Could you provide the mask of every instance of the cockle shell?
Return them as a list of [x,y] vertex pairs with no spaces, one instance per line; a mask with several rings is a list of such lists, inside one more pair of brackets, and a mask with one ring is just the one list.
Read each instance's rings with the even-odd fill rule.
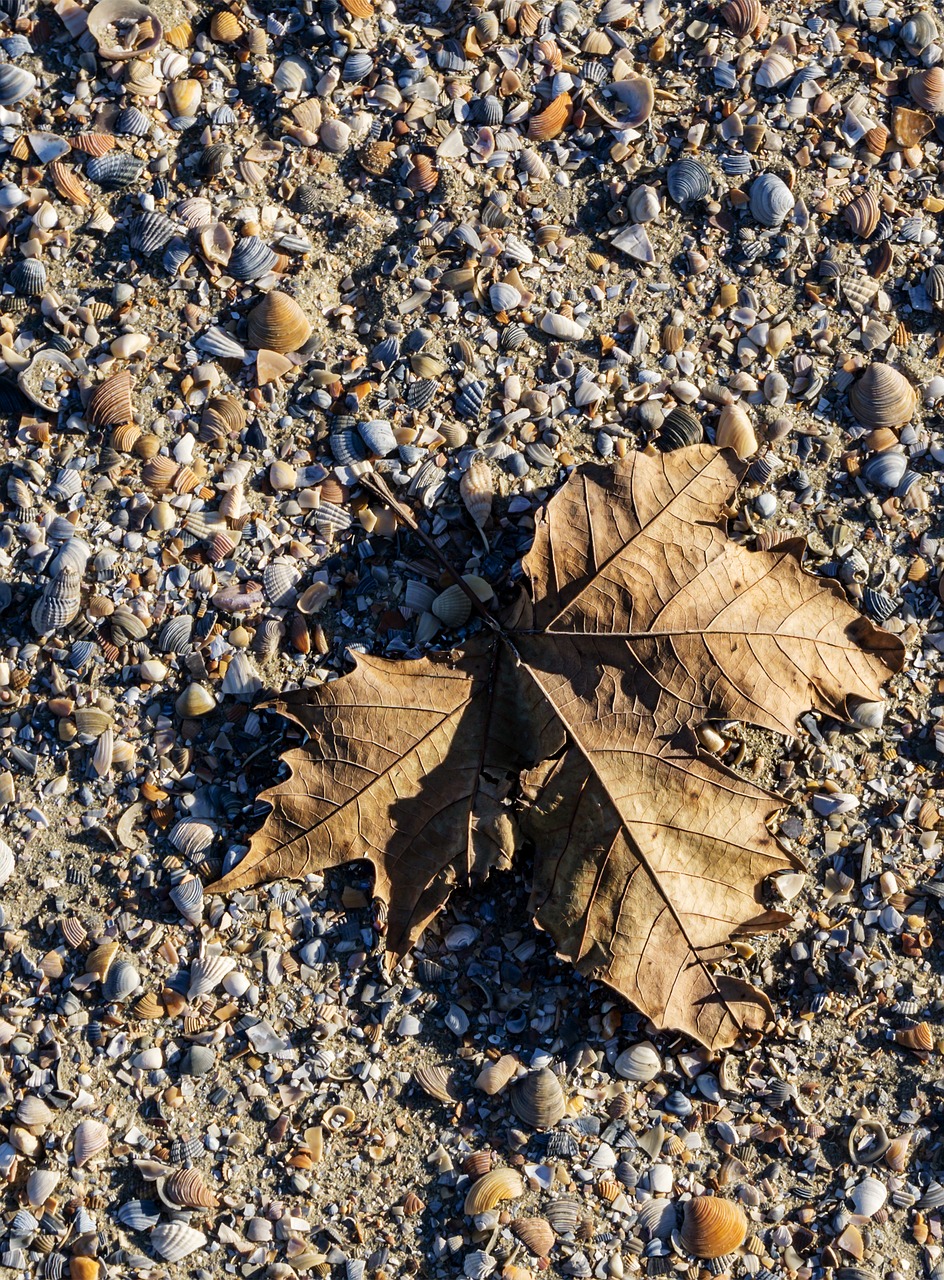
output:
[[246,424],[246,414],[242,403],[229,393],[208,398],[201,416],[201,432],[206,431],[211,437],[220,436],[236,436]]
[[504,1167],[498,1167],[484,1174],[474,1183],[467,1194],[464,1204],[464,1214],[473,1217],[495,1208],[502,1201],[520,1198],[524,1193],[524,1184],[520,1175],[514,1170]]
[[793,209],[795,203],[793,194],[782,179],[773,173],[762,173],[755,178],[750,187],[750,207],[752,215],[766,227],[779,227]]
[[669,195],[675,204],[684,207],[701,200],[707,196],[710,190],[710,178],[708,172],[700,162],[689,157],[684,157],[669,165],[666,175],[666,184]]
[[169,897],[183,917],[191,923],[198,924],[202,921],[203,914],[204,898],[202,881],[196,876],[187,876],[172,888]]
[[614,1063],[614,1068],[617,1074],[624,1079],[640,1082],[645,1082],[655,1079],[664,1067],[661,1058],[653,1045],[647,1041],[633,1045],[619,1054]]
[[278,263],[278,257],[265,241],[256,236],[243,236],[236,241],[228,260],[228,274],[241,281],[252,281],[272,271]]
[[728,0],[719,11],[721,18],[733,36],[740,39],[749,35],[759,27],[764,17],[764,10],[760,0]]
[[109,1129],[101,1122],[92,1118],[88,1118],[81,1121],[76,1127],[73,1137],[73,1159],[76,1167],[82,1168],[97,1155],[108,1148],[109,1140]]
[[74,569],[65,569],[49,582],[33,606],[31,617],[33,627],[38,635],[48,635],[67,626],[78,614],[80,606],[80,576]]
[[178,1262],[204,1246],[208,1238],[201,1232],[180,1221],[160,1223],[151,1231],[150,1240],[155,1251],[165,1260],[172,1263]]
[[896,489],[905,475],[908,468],[908,460],[905,454],[892,449],[887,449],[872,457],[863,465],[861,473],[864,479],[871,485],[890,490]]
[[570,118],[573,103],[570,95],[566,91],[559,94],[539,112],[531,116],[528,126],[528,138],[533,141],[545,141],[555,138],[562,132]]
[[133,965],[128,960],[118,960],[113,964],[103,985],[103,995],[106,1000],[121,1003],[125,1001],[141,987],[141,977]]
[[916,1053],[930,1053],[934,1047],[934,1038],[928,1022],[922,1022],[912,1027],[895,1031],[894,1036],[895,1043]]
[[170,1203],[177,1206],[195,1208],[216,1208],[220,1201],[197,1168],[179,1169],[168,1176],[159,1187],[160,1194]]
[[752,456],[758,449],[758,440],[749,413],[739,401],[723,407],[719,416],[715,443],[720,448],[731,448],[742,461]]
[[176,228],[173,222],[162,214],[154,212],[144,212],[131,219],[128,228],[129,246],[133,254],[148,255],[158,252],[166,246],[176,233]]
[[132,379],[129,371],[123,370],[108,377],[94,388],[86,406],[86,418],[92,425],[107,427],[129,422],[133,416],[132,393]]
[[863,239],[868,239],[876,230],[881,214],[881,210],[877,197],[873,191],[867,190],[854,198],[843,210],[843,219],[853,234]]
[[746,1237],[748,1224],[743,1210],[736,1203],[714,1196],[704,1195],[695,1197],[685,1203],[680,1238],[684,1248],[695,1257],[708,1260],[723,1257],[740,1248]]
[[219,9],[213,15],[210,26],[211,39],[219,43],[231,43],[237,41],[243,35],[243,28],[242,24],[236,15],[227,9]]
[[257,349],[263,348],[282,354],[298,350],[305,345],[312,333],[312,327],[299,304],[289,295],[276,291],[271,291],[250,311],[248,327],[250,345]]
[[514,1220],[511,1224],[511,1232],[535,1257],[546,1257],[554,1247],[555,1241],[555,1235],[550,1223],[543,1217],[523,1217]]
[[135,182],[143,169],[145,163],[127,151],[112,151],[100,157],[93,157],[86,166],[85,172],[90,179],[105,188],[116,188],[128,186]]
[[849,395],[850,407],[854,416],[861,425],[871,429],[883,427],[900,427],[911,420],[917,407],[917,393],[905,377],[896,369],[884,363],[874,362],[867,367],[854,384]]
[[223,955],[199,957],[191,966],[190,979],[187,995],[191,1000],[198,996],[206,995],[213,991],[236,966],[235,958]]
[[523,1122],[536,1129],[552,1128],[565,1115],[566,1101],[559,1079],[548,1067],[527,1074],[516,1083],[511,1092],[512,1109]]
[[460,495],[476,527],[481,531],[490,517],[494,493],[494,483],[490,467],[482,455],[476,455],[461,478],[459,484]]
[[41,1128],[51,1123],[56,1113],[38,1096],[31,1094],[26,1094],[18,1103],[15,1113],[17,1121],[28,1128]]
[[921,107],[932,112],[944,112],[944,69],[939,64],[929,68],[917,71],[910,76],[908,82],[908,90],[913,100]]
[[156,50],[161,40],[163,32],[162,25],[152,11],[145,5],[132,0],[99,0],[88,13],[88,30],[96,42],[99,56],[110,61],[120,61],[144,57]]
[[413,1077],[416,1082],[429,1097],[446,1104],[453,1104],[460,1100],[460,1095],[451,1072],[441,1064],[419,1066],[413,1070]]

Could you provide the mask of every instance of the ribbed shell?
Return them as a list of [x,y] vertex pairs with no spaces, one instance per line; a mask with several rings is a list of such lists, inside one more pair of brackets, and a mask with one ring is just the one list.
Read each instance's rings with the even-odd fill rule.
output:
[[107,1000],[121,1003],[128,999],[141,985],[141,978],[139,973],[128,960],[118,960],[111,966],[103,986],[103,994]]
[[92,1118],[88,1118],[81,1121],[76,1127],[73,1137],[73,1159],[76,1166],[81,1169],[91,1160],[107,1148],[109,1141],[109,1132],[107,1127],[101,1122]]
[[733,36],[740,39],[750,35],[759,25],[765,13],[759,0],[728,0],[720,9],[721,18]]
[[680,1238],[685,1249],[696,1257],[707,1260],[724,1257],[738,1249],[744,1242],[747,1232],[747,1220],[743,1211],[737,1204],[719,1197],[705,1195],[695,1197],[685,1203]]
[[464,1204],[464,1213],[473,1217],[491,1210],[504,1201],[521,1197],[524,1193],[524,1183],[519,1173],[507,1167],[498,1167],[485,1173],[473,1183],[466,1196]]
[[171,891],[169,896],[181,915],[190,922],[194,924],[199,924],[203,915],[204,898],[202,881],[197,876],[188,876],[181,880]]
[[861,425],[871,429],[882,427],[900,427],[911,420],[917,406],[917,394],[906,378],[896,369],[884,363],[876,362],[868,366],[852,387],[849,397],[850,409]]
[[27,258],[19,260],[11,269],[9,280],[17,295],[23,297],[32,297],[41,295],[46,287],[47,275],[46,269],[43,263],[37,259]]
[[266,243],[257,236],[245,236],[237,240],[227,264],[227,273],[242,281],[252,281],[272,271],[278,261],[278,257]]
[[203,1233],[182,1222],[175,1221],[158,1224],[151,1232],[150,1239],[152,1247],[162,1258],[171,1263],[180,1261],[205,1245],[208,1239]]
[[128,370],[123,370],[108,377],[94,388],[86,407],[86,419],[94,425],[105,427],[119,425],[130,421],[133,415],[132,396],[132,379]]
[[528,1074],[515,1083],[511,1091],[512,1108],[523,1122],[536,1129],[552,1128],[564,1116],[566,1103],[559,1079],[548,1067]]
[[93,181],[105,188],[130,186],[136,181],[144,167],[144,162],[127,152],[112,151],[102,156],[90,159],[86,167],[86,174]]
[[189,985],[187,995],[188,999],[208,994],[215,989],[236,966],[236,961],[230,957],[219,955],[201,957],[194,962],[191,968]]
[[199,1170],[191,1168],[179,1170],[168,1176],[163,1185],[163,1193],[166,1199],[179,1206],[197,1208],[213,1208],[218,1206],[219,1202],[218,1198],[207,1184]]
[[704,437],[702,425],[700,421],[693,413],[683,406],[677,406],[667,414],[655,439],[655,444],[661,451],[666,452],[700,443]]
[[476,456],[460,479],[459,488],[464,504],[477,528],[483,529],[491,514],[494,491],[494,483],[490,467],[483,457]]
[[901,41],[912,56],[919,57],[927,47],[940,39],[940,32],[933,14],[927,10],[921,10],[904,23],[900,31],[900,37]]
[[395,451],[397,447],[397,441],[390,423],[383,419],[373,419],[371,420],[358,422],[357,429],[369,453],[377,457],[386,457]]
[[910,95],[919,106],[931,112],[944,112],[944,69],[939,64],[929,68],[915,72],[909,77],[908,88]]
[[710,177],[704,166],[698,161],[688,157],[683,157],[669,166],[666,175],[666,184],[670,198],[679,206],[684,207],[705,198],[710,190]]
[[132,105],[124,108],[119,114],[114,126],[116,132],[120,134],[141,137],[147,136],[152,130],[152,123],[148,116],[136,106]]
[[944,265],[937,264],[931,267],[926,274],[924,282],[925,290],[929,299],[937,309],[944,309]]
[[67,626],[78,615],[80,604],[80,576],[75,570],[65,569],[49,582],[33,606],[31,617],[33,627],[38,635],[50,634]]
[[880,205],[874,192],[868,190],[855,197],[843,210],[843,218],[852,233],[863,239],[867,239],[872,236],[878,226],[881,213]]
[[176,229],[172,221],[162,214],[153,212],[145,212],[134,217],[129,224],[129,246],[133,254],[146,256],[158,252],[164,248],[175,235]]
[[0,106],[11,106],[29,95],[36,86],[36,78],[28,71],[20,67],[8,63],[0,65]]
[[795,200],[790,190],[780,177],[771,173],[762,173],[752,182],[750,190],[750,210],[757,221],[768,227],[778,227],[794,208]]
[[868,484],[890,490],[896,489],[905,475],[908,465],[908,460],[905,454],[889,449],[870,458],[862,468],[861,474]]
[[271,291],[253,309],[249,316],[248,329],[250,346],[257,349],[266,349],[281,353],[296,351],[305,345],[311,335],[311,325],[301,308],[294,298],[278,291]]
[[536,1257],[546,1257],[554,1246],[555,1242],[555,1233],[547,1219],[540,1217],[522,1217],[514,1220],[511,1224],[511,1230],[514,1236]]
[[480,415],[483,407],[487,390],[486,382],[479,380],[470,380],[463,385],[457,394],[455,402],[456,410],[462,417],[473,419]]
[[216,435],[230,436],[238,434],[246,424],[246,413],[243,405],[236,397],[227,394],[212,397],[206,402],[201,417],[201,427],[211,431]]

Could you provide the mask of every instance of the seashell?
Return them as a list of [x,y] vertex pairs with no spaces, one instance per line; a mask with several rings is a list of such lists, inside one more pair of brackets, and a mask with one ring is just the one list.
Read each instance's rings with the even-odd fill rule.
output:
[[[149,117],[137,107],[132,105],[123,109],[119,114],[115,122],[115,131],[120,134],[146,138],[152,131],[152,123]],[[113,149],[109,147],[106,151]]]
[[615,247],[623,251],[636,260],[646,263],[651,263],[655,261],[655,253],[644,226],[634,223],[626,226],[615,235],[612,242]]
[[900,1173],[906,1169],[908,1163],[911,1134],[906,1133],[896,1138],[892,1139],[884,1156],[885,1163],[890,1170]]
[[89,399],[86,408],[86,420],[97,426],[112,426],[130,422],[133,416],[132,397],[132,380],[130,372],[123,370],[110,376],[96,386]]
[[281,557],[272,561],[263,571],[263,587],[267,598],[274,606],[287,608],[294,604],[297,594],[297,587],[301,574],[296,564],[288,558]]
[[905,454],[889,449],[870,458],[862,468],[861,474],[868,484],[891,490],[896,489],[901,482],[908,468],[908,460]]
[[888,1189],[882,1181],[875,1177],[870,1176],[862,1179],[848,1194],[848,1198],[857,1217],[865,1219],[871,1218],[883,1208],[888,1197]]
[[489,300],[493,310],[497,312],[505,312],[513,310],[520,306],[522,302],[522,295],[519,289],[507,283],[497,282],[490,286],[489,293]]
[[435,378],[423,378],[411,383],[407,386],[405,399],[408,407],[418,412],[424,411],[431,405],[437,394],[440,384]]
[[484,405],[487,388],[486,382],[480,380],[468,379],[461,384],[455,402],[456,411],[463,417],[473,419],[479,416]]
[[459,1101],[460,1096],[451,1072],[441,1064],[416,1067],[413,1071],[413,1077],[427,1095],[438,1101],[448,1104],[452,1104]]
[[655,93],[652,81],[646,76],[632,75],[616,81],[610,86],[610,91],[620,104],[628,110],[628,114],[621,115],[619,122],[621,128],[638,126],[646,121],[650,116],[654,107]]
[[584,328],[575,320],[567,316],[553,312],[547,312],[542,316],[539,326],[542,332],[554,337],[572,341],[581,341],[585,335]]
[[134,1199],[120,1206],[115,1213],[115,1218],[124,1226],[136,1231],[148,1231],[160,1221],[160,1206],[153,1202]]
[[939,310],[944,310],[944,265],[936,264],[929,268],[924,278],[924,288],[929,300]]
[[383,419],[374,419],[357,423],[357,430],[369,453],[376,457],[386,457],[397,449],[397,441],[390,423]]
[[242,360],[246,355],[245,349],[228,333],[220,327],[213,325],[196,340],[194,345],[203,352],[224,359]]
[[683,1247],[695,1257],[707,1260],[724,1257],[740,1248],[747,1235],[747,1219],[739,1205],[719,1197],[704,1195],[694,1197],[685,1203],[680,1238]]
[[76,135],[69,140],[73,149],[92,156],[102,156],[115,148],[116,140],[112,134],[103,132],[84,132]]
[[45,1204],[54,1193],[61,1179],[61,1173],[55,1169],[39,1168],[32,1171],[29,1175],[26,1182],[26,1194],[29,1205],[36,1208]]
[[853,385],[849,395],[849,403],[853,414],[860,424],[870,429],[885,427],[899,427],[910,421],[917,407],[917,393],[905,377],[896,369],[884,363],[876,362],[868,366]]
[[211,993],[236,966],[236,961],[229,956],[217,955],[201,957],[194,961],[191,967],[187,996],[188,1000]]
[[179,1169],[168,1176],[158,1187],[162,1197],[173,1205],[192,1208],[214,1208],[219,1206],[219,1199],[204,1180],[200,1171],[194,1168]]
[[13,874],[15,867],[15,856],[13,851],[9,845],[0,838],[0,886],[7,883]]
[[110,968],[106,979],[103,985],[103,994],[107,1000],[122,1003],[141,987],[140,975],[131,963],[125,960],[117,960]]
[[543,159],[537,152],[525,147],[518,155],[516,161],[518,167],[532,182],[537,183],[548,181],[550,177],[550,171]]
[[552,1128],[563,1116],[567,1106],[559,1078],[548,1068],[529,1073],[517,1082],[511,1092],[511,1105],[516,1114],[523,1122],[536,1129]]
[[532,141],[546,141],[557,137],[566,126],[570,118],[573,104],[570,95],[566,91],[559,94],[539,112],[531,116],[528,125],[528,138]]
[[25,69],[10,63],[0,64],[0,106],[9,107],[27,97],[36,87],[36,77]]
[[207,1237],[201,1232],[180,1221],[159,1223],[151,1232],[150,1241],[156,1252],[165,1260],[171,1263],[178,1262],[204,1246],[207,1242]]
[[272,271],[278,262],[278,257],[266,243],[257,236],[244,236],[237,240],[228,260],[228,274],[241,281],[252,281]]
[[763,225],[769,227],[779,227],[794,208],[795,201],[791,191],[780,177],[771,173],[762,173],[755,178],[750,187],[750,210],[755,219]]
[[210,28],[211,38],[218,43],[233,43],[241,38],[243,34],[243,27],[237,16],[228,9],[220,9],[215,11],[211,19]]
[[544,1210],[545,1216],[555,1233],[559,1236],[571,1234],[575,1231],[580,1217],[580,1203],[568,1197],[562,1197],[547,1204]]
[[453,584],[434,598],[430,607],[433,614],[445,625],[452,628],[462,627],[468,620],[471,614],[472,604],[464,590],[457,584]]
[[128,240],[132,253],[148,256],[163,249],[177,232],[171,220],[159,213],[145,212],[133,218],[129,224]]
[[85,171],[89,178],[104,188],[119,188],[129,186],[137,180],[145,164],[127,151],[112,151],[103,156],[90,158]]
[[539,1258],[546,1257],[554,1247],[556,1237],[553,1229],[547,1219],[540,1217],[522,1217],[514,1220],[510,1225],[511,1232],[525,1247],[530,1253]]
[[123,645],[143,639],[147,632],[149,621],[141,617],[130,608],[120,604],[113,611],[110,617],[110,626],[112,639],[116,644]]
[[683,208],[705,198],[710,190],[710,177],[707,170],[700,162],[689,157],[684,157],[670,164],[666,173],[666,184],[669,195],[673,202]]
[[203,915],[204,898],[202,881],[197,876],[187,876],[174,886],[169,895],[170,899],[184,918],[195,925],[201,922]]
[[476,1088],[491,1096],[498,1094],[513,1077],[517,1071],[518,1061],[513,1054],[504,1054],[496,1061],[487,1063],[480,1071],[474,1082]]
[[522,1178],[516,1171],[506,1167],[497,1167],[485,1173],[473,1183],[466,1196],[464,1204],[464,1213],[471,1217],[490,1211],[503,1201],[520,1198],[524,1193],[524,1184]]
[[759,0],[728,0],[719,11],[719,15],[733,36],[739,39],[747,37],[760,26],[765,16],[763,7]]
[[692,412],[683,406],[676,406],[665,416],[654,442],[661,451],[666,452],[699,443],[704,439],[702,423]]
[[44,348],[36,352],[26,369],[22,370],[17,377],[17,385],[27,398],[34,404],[51,412],[58,412],[70,379],[76,375],[75,364],[63,353],[53,348]]
[[33,258],[27,258],[17,262],[10,272],[9,281],[18,296],[23,297],[35,297],[41,295],[45,290],[47,278],[46,268],[42,262]]
[[927,10],[921,10],[908,19],[902,26],[899,33],[899,38],[909,53],[916,58],[921,56],[926,48],[940,40],[940,33],[934,14]]
[[627,211],[634,223],[644,224],[655,219],[661,211],[661,203],[658,193],[655,188],[649,185],[643,185],[634,189],[630,194],[627,201]]
[[91,1117],[83,1120],[77,1125],[73,1135],[73,1159],[77,1168],[82,1168],[97,1155],[106,1150],[109,1144],[109,1129],[101,1122]]
[[758,440],[748,412],[739,401],[722,407],[716,431],[715,443],[720,448],[731,448],[742,461],[752,456],[758,450]]
[[522,324],[512,323],[507,325],[502,329],[500,337],[500,344],[502,351],[507,352],[518,350],[527,343],[527,330]]
[[481,532],[490,517],[494,492],[494,485],[491,470],[482,455],[476,455],[461,478],[459,484],[460,495],[476,527]]
[[195,683],[190,685],[180,694],[175,703],[177,714],[184,718],[197,718],[208,714],[216,709],[216,702],[212,694],[200,684]]
[[647,1082],[656,1078],[663,1068],[662,1060],[654,1046],[649,1042],[641,1042],[631,1046],[618,1055],[614,1063],[614,1069],[621,1078],[638,1082]]
[[868,239],[875,231],[879,222],[881,211],[877,198],[873,191],[867,190],[856,197],[843,209],[843,219],[853,234],[863,239]]
[[341,72],[342,80],[346,83],[358,83],[368,77],[373,70],[374,62],[372,55],[368,52],[363,50],[355,50],[347,55],[341,66]]
[[28,1128],[41,1128],[51,1123],[55,1115],[54,1111],[39,1097],[28,1093],[18,1103],[15,1113],[17,1121]]
[[282,60],[273,75],[272,82],[275,88],[284,93],[309,93],[313,90],[315,83],[312,66],[301,57],[291,56]]
[[47,171],[57,191],[64,199],[77,206],[84,206],[90,204],[90,197],[77,172],[73,169],[58,161],[54,161],[48,167]]
[[144,57],[156,50],[162,38],[163,30],[161,23],[147,6],[132,0],[99,0],[88,12],[86,28],[97,44],[99,56],[109,61],[121,61]]
[[908,91],[912,98],[920,107],[935,113],[944,111],[944,68],[940,64],[918,71],[909,76]]
[[175,117],[191,118],[195,116],[201,103],[203,89],[200,81],[192,79],[182,79],[173,81],[165,87],[165,99],[171,114]]
[[214,222],[215,218],[213,207],[209,201],[203,197],[191,197],[179,203],[176,207],[176,213],[185,227],[192,230],[197,230]]
[[912,1027],[895,1031],[893,1039],[895,1043],[916,1053],[930,1053],[934,1047],[934,1038],[928,1022],[922,1022]]
[[65,627],[77,616],[80,606],[80,575],[73,569],[65,569],[49,582],[33,606],[31,620],[34,629],[38,635],[47,635]]
[[263,348],[282,354],[300,350],[311,336],[312,327],[298,303],[289,295],[273,290],[249,313],[248,328],[250,346],[257,349]]
[[755,84],[761,88],[774,89],[782,85],[793,76],[795,68],[792,60],[781,51],[775,48],[770,51],[759,64],[754,76]]
[[168,837],[170,842],[177,851],[196,861],[198,855],[211,846],[216,835],[215,829],[210,823],[195,819],[181,819],[172,828]]
[[244,407],[236,397],[227,394],[210,397],[207,401],[201,415],[201,429],[214,437],[236,436],[246,426],[246,415]]

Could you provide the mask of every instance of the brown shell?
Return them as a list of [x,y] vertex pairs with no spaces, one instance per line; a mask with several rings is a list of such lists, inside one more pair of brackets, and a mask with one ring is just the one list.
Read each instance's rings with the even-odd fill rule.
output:
[[373,13],[373,6],[370,0],[341,0],[342,8],[354,18],[367,19],[371,17]]
[[299,350],[310,338],[312,331],[310,322],[295,299],[279,291],[270,291],[250,312],[248,325],[249,343],[252,348],[271,350],[281,354]]
[[374,176],[384,176],[390,168],[394,160],[395,142],[375,140],[367,142],[359,151],[357,157],[362,170]]
[[474,459],[460,480],[459,487],[461,497],[476,527],[482,529],[490,518],[494,491],[494,485],[491,470],[485,459],[480,456]]
[[566,91],[558,95],[541,111],[530,118],[528,128],[528,138],[533,141],[545,141],[557,137],[566,126],[570,118],[572,109],[572,99]]
[[884,154],[888,144],[889,132],[885,126],[878,125],[868,130],[864,137],[865,148],[871,155],[880,156]]
[[720,15],[731,34],[740,39],[749,35],[760,26],[765,16],[764,10],[759,0],[729,0],[720,8]]
[[458,1101],[459,1097],[452,1074],[449,1070],[440,1064],[436,1064],[428,1066],[424,1065],[414,1069],[413,1077],[427,1095],[441,1102],[449,1104]]
[[934,128],[934,120],[923,111],[918,111],[902,106],[896,106],[892,114],[892,131],[895,142],[902,147],[909,147],[919,144]]
[[116,139],[113,134],[92,131],[79,133],[69,140],[72,148],[85,154],[98,158],[113,150],[116,145]]
[[49,164],[46,171],[49,175],[59,195],[73,204],[81,206],[85,206],[91,203],[91,199],[77,171],[64,164],[56,159]]
[[177,50],[182,51],[191,47],[194,41],[194,30],[191,22],[186,19],[164,32],[164,40]]
[[165,1016],[164,1006],[152,992],[147,992],[138,999],[133,1007],[135,1017],[147,1020],[154,1020]]
[[535,1257],[545,1257],[549,1254],[555,1243],[555,1234],[547,1220],[541,1217],[523,1217],[514,1220],[511,1224],[511,1232]]
[[112,448],[121,453],[130,453],[141,435],[141,429],[133,422],[129,421],[115,426],[111,432],[110,441]]
[[917,394],[906,378],[896,368],[880,362],[874,362],[868,366],[852,387],[849,397],[850,409],[859,423],[869,429],[884,427],[899,427],[910,421],[914,414],[917,404]]
[[165,455],[156,455],[145,463],[142,469],[142,479],[146,487],[156,494],[164,493],[170,489],[178,468],[176,460]]
[[218,1198],[204,1180],[199,1170],[194,1168],[181,1168],[168,1176],[163,1187],[164,1196],[173,1203],[183,1207],[198,1208],[216,1208],[219,1203]]
[[427,194],[434,190],[439,181],[439,174],[431,158],[423,154],[414,154],[411,158],[413,167],[407,179],[407,186],[411,191]]
[[737,1250],[743,1243],[747,1234],[747,1219],[742,1209],[736,1203],[714,1196],[705,1195],[696,1197],[685,1203],[680,1239],[685,1249],[697,1258],[712,1259],[723,1257]]
[[930,1026],[927,1022],[922,1022],[913,1027],[896,1031],[894,1035],[895,1043],[917,1053],[926,1053],[932,1051],[934,1047],[934,1041]]
[[752,456],[758,450],[758,439],[749,414],[741,403],[737,402],[724,406],[721,411],[716,432],[716,443],[719,448],[731,448],[742,461]]
[[877,227],[881,212],[876,194],[869,189],[856,197],[843,209],[843,218],[852,233],[860,238],[867,239],[873,234]]
[[98,426],[114,426],[130,422],[133,416],[132,391],[132,380],[129,371],[123,370],[106,378],[94,388],[86,407],[86,417],[89,422]]
[[921,107],[933,112],[944,112],[944,68],[937,65],[914,73],[909,77],[908,90],[913,100]]
[[246,415],[244,407],[236,397],[227,394],[212,397],[206,402],[201,417],[201,436],[206,431],[210,437],[237,435],[246,424]]
[[512,1109],[523,1122],[536,1129],[552,1128],[563,1116],[566,1109],[566,1102],[559,1079],[548,1067],[527,1074],[513,1086],[511,1093]]

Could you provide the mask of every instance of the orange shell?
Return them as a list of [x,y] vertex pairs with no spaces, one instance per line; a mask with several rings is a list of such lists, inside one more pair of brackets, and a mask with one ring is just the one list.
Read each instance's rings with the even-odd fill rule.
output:
[[131,374],[126,371],[121,371],[105,379],[94,388],[86,407],[86,417],[89,422],[98,426],[115,426],[130,422],[133,415]]
[[933,1037],[929,1025],[924,1021],[911,1028],[895,1031],[894,1038],[896,1043],[917,1053],[930,1052],[934,1047]]
[[73,149],[94,157],[100,157],[111,151],[116,145],[116,138],[111,133],[88,131],[77,134],[70,141]]
[[684,1248],[695,1257],[709,1260],[725,1256],[737,1250],[744,1242],[747,1232],[747,1219],[742,1209],[735,1203],[715,1196],[703,1195],[686,1202],[680,1237]]
[[90,204],[90,198],[77,172],[59,161],[53,161],[49,165],[47,170],[58,193],[65,199],[76,205],[84,206]]
[[572,100],[568,92],[562,92],[547,105],[544,110],[531,117],[528,127],[528,137],[533,141],[544,141],[557,137],[565,127],[571,117]]

